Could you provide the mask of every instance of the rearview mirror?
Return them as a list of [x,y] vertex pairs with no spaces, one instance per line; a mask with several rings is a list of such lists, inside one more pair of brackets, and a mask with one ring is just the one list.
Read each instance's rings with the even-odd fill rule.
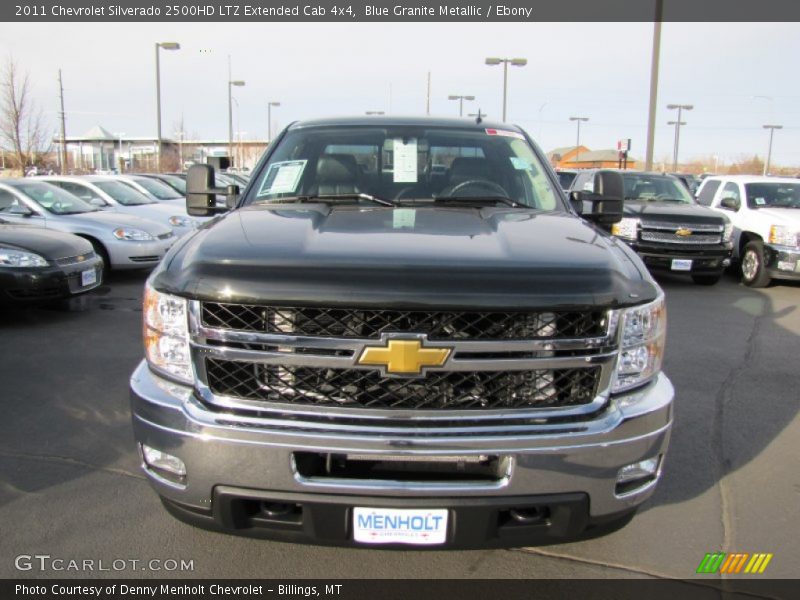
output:
[[596,172],[594,179],[594,192],[576,191],[570,193],[570,202],[577,212],[585,219],[603,225],[609,225],[619,222],[623,216],[624,183],[621,175],[615,171],[605,170]]
[[[211,165],[203,164],[191,166],[187,172],[186,189],[186,202],[188,214],[192,216],[209,216],[220,212],[224,212],[235,206],[239,191],[238,186],[232,185],[222,188],[217,188],[215,184],[215,171]],[[226,194],[226,207],[217,206],[216,198],[218,194]]]
[[721,199],[720,204],[720,208],[737,212],[740,208],[740,202],[737,198],[733,197],[726,197]]

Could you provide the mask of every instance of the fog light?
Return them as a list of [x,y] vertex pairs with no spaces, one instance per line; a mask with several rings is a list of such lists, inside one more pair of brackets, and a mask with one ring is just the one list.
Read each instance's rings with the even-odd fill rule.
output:
[[722,266],[727,268],[728,267],[731,265],[731,259],[729,258],[725,258],[722,262]]
[[181,478],[186,477],[186,470],[184,462],[177,457],[148,446],[144,444],[141,445],[143,459],[146,465],[154,469],[168,473]]
[[617,483],[624,483],[640,479],[651,477],[655,475],[658,469],[660,457],[655,457],[624,466],[620,469],[617,478]]

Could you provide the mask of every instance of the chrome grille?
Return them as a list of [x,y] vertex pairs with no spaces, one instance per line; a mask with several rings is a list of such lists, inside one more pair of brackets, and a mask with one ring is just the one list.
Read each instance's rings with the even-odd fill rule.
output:
[[677,234],[664,231],[653,231],[643,230],[641,233],[641,240],[646,241],[663,243],[686,244],[704,244],[708,245],[719,244],[722,242],[722,235],[718,233],[698,233],[694,232],[690,235],[686,236],[678,236]]
[[209,327],[234,330],[310,336],[369,339],[379,339],[383,333],[398,332],[412,332],[427,335],[430,340],[573,338],[604,336],[607,323],[603,312],[528,312],[428,311],[301,307],[283,307],[205,302],[202,306],[202,323]]
[[428,410],[459,410],[545,408],[577,406],[592,403],[597,391],[601,368],[548,369],[519,371],[474,371],[464,372],[442,371],[433,372],[420,379],[402,379],[382,377],[377,371],[360,369],[340,369],[263,365],[207,358],[206,365],[209,388],[216,394],[253,400],[304,405],[389,409]]

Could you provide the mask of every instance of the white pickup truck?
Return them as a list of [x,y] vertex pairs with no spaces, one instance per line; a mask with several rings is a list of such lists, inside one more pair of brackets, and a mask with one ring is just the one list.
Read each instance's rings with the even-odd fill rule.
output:
[[727,215],[733,224],[733,258],[739,261],[743,284],[752,287],[765,287],[774,278],[800,280],[800,179],[744,175],[707,177],[697,191],[697,202]]

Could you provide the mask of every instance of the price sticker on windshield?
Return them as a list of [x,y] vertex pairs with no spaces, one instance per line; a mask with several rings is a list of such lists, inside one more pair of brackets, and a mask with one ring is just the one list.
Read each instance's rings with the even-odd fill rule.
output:
[[265,177],[257,195],[260,197],[268,194],[289,193],[294,193],[296,190],[307,163],[307,160],[296,160],[272,163]]
[[393,181],[399,183],[416,183],[418,180],[418,165],[417,140],[414,138],[397,138],[393,140]]

